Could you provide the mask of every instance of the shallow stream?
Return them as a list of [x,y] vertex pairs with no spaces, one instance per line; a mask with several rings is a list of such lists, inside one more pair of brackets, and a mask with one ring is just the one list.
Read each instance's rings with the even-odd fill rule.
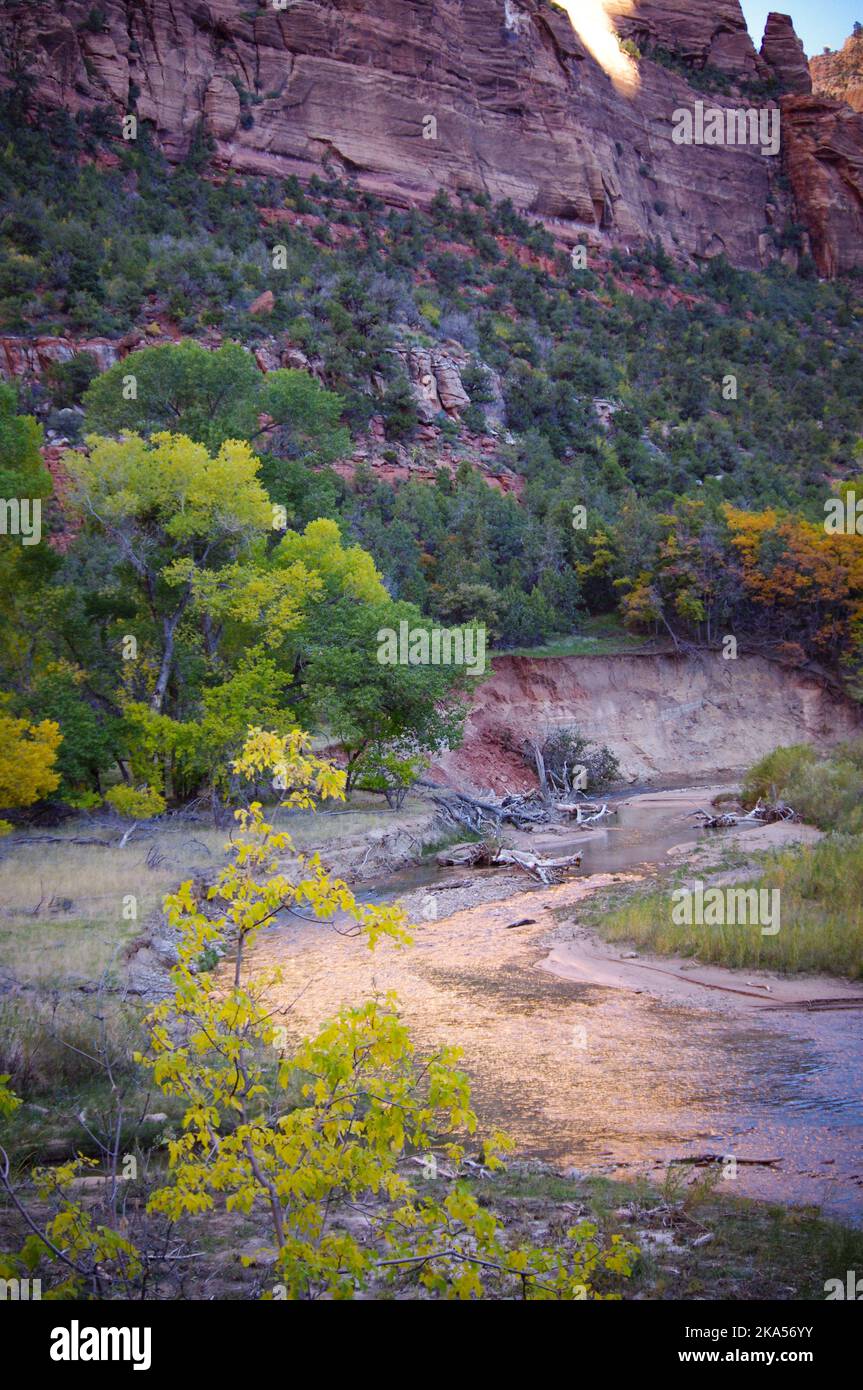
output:
[[[863,1221],[863,1010],[810,1013],[800,1009],[742,1014],[731,995],[706,991],[693,1002],[671,1003],[648,990],[609,988],[562,979],[541,968],[563,904],[573,910],[564,920],[578,921],[577,900],[610,875],[664,860],[670,848],[701,838],[691,817],[694,801],[669,803],[648,797],[619,807],[616,818],[585,841],[560,837],[542,853],[565,854],[578,847],[584,855],[578,879],[560,889],[528,888],[417,926],[414,947],[399,953],[385,946],[376,952],[315,925],[292,920],[268,934],[268,950],[284,969],[298,1028],[318,1024],[337,1007],[377,990],[395,989],[420,1047],[454,1042],[463,1047],[482,1121],[511,1132],[522,1154],[551,1160],[556,1165],[626,1177],[642,1171],[658,1178],[671,1160],[713,1154],[737,1160],[725,1166],[730,1191],[815,1205],[850,1221]],[[360,890],[364,900],[389,901],[458,877],[459,870],[422,865]],[[507,930],[523,917],[530,925]]]

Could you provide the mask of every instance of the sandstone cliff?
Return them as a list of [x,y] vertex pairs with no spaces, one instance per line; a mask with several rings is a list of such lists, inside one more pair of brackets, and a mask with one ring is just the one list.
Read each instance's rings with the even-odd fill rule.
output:
[[799,218],[806,227],[814,258],[822,275],[829,277],[860,263],[863,246],[863,143],[861,137],[863,118],[843,102],[816,95],[783,98],[784,164],[794,192]]
[[[793,42],[783,30],[758,54],[748,34],[738,0],[613,0],[619,35],[636,46],[637,90],[620,93],[561,9],[543,0],[286,0],[284,10],[265,0],[107,0],[95,7],[86,0],[8,0],[0,13],[0,60],[7,76],[26,71],[37,100],[74,111],[104,103],[149,122],[170,159],[181,157],[199,121],[213,134],[220,164],[245,173],[309,174],[322,166],[357,177],[361,185],[398,204],[426,201],[438,187],[483,189],[555,222],[559,235],[589,233],[625,245],[656,237],[675,255],[702,258],[724,252],[740,266],[758,267],[777,253],[764,227],[805,221],[823,274],[863,264],[859,173],[863,150],[863,119],[823,104],[787,111],[797,210],[778,179],[781,161],[752,146],[677,146],[671,139],[673,112],[701,98],[728,106],[765,101],[776,68],[794,66]],[[724,95],[711,97],[698,75],[720,73],[725,81]],[[801,73],[786,91],[803,92]]]
[[811,57],[810,64],[814,91],[820,95],[845,102],[858,112],[863,112],[863,33],[848,37],[841,50]]
[[795,31],[790,17],[773,12],[768,15],[761,50],[761,56],[775,76],[783,93],[810,93],[812,89],[812,78],[803,46]]

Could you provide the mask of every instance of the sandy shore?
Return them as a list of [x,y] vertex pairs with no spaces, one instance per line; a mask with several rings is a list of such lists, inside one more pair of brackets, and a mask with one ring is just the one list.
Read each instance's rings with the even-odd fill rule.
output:
[[553,946],[542,967],[561,978],[609,989],[648,992],[664,1002],[691,1003],[741,1014],[769,1011],[779,1006],[798,1006],[814,1001],[856,1001],[863,1007],[863,991],[857,985],[828,976],[812,975],[781,976],[773,972],[732,969],[693,962],[691,958],[668,956],[656,957],[619,949],[582,927],[571,928],[573,939]]
[[[272,1005],[287,1008],[285,1024],[297,1039],[316,1030],[341,1007],[392,990],[421,1053],[444,1044],[461,1047],[482,1128],[500,1127],[512,1134],[521,1155],[611,1175],[643,1171],[661,1174],[669,1160],[709,1152],[738,1156],[740,1192],[790,1201],[811,1201],[856,1220],[861,1210],[860,1140],[850,1089],[859,1066],[863,989],[833,979],[730,970],[672,957],[653,957],[608,944],[579,924],[579,904],[610,885],[650,877],[650,869],[579,876],[557,887],[527,887],[524,876],[456,871],[400,899],[415,925],[413,946],[399,951],[386,943],[371,952],[362,941],[295,918],[265,932],[258,949],[259,965],[279,965],[283,976]],[[779,826],[746,832],[746,842],[761,849],[807,835],[805,827]],[[721,832],[700,841],[692,861],[696,873],[701,855],[721,854],[729,835]],[[656,793],[681,805],[710,803],[703,788],[691,793]],[[812,1000],[831,1001],[821,1012],[805,1008]],[[437,919],[423,914],[433,899]],[[766,1153],[772,1166],[758,1166]]]

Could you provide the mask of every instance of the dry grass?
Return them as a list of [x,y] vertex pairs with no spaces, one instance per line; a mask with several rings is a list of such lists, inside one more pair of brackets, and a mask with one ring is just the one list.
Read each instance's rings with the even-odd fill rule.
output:
[[107,983],[117,985],[121,974],[120,958],[123,948],[140,931],[140,922],[96,922],[71,919],[4,922],[0,938],[0,974],[9,973],[16,981],[44,989],[60,989],[80,986],[107,977]]
[[101,997],[96,1004],[91,996],[36,996],[28,992],[28,997],[6,1000],[0,1010],[0,1071],[12,1076],[12,1088],[18,1096],[47,1095],[54,1099],[61,1093],[106,1081],[106,1063],[110,1064],[114,1081],[137,1072],[130,1054],[143,1044],[139,1010],[118,999]]
[[[0,843],[0,972],[10,972],[18,981],[50,988],[99,979],[105,971],[114,972],[123,947],[183,880],[212,873],[225,863],[233,822],[221,827],[176,819],[141,827],[122,849],[117,842],[122,832],[116,823],[82,817],[56,832],[12,835]],[[347,805],[296,814],[276,813],[275,822],[290,832],[298,848],[307,852],[337,847],[339,843],[382,827],[392,828],[429,809],[418,797],[408,801],[400,812],[391,812],[379,798],[358,792]],[[73,843],[75,839],[109,839],[109,846]]]

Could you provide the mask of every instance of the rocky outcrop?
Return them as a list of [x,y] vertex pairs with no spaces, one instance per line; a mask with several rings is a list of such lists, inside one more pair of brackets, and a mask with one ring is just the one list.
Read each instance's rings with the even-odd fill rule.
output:
[[46,336],[27,338],[16,336],[2,336],[0,340],[0,377],[11,379],[23,378],[37,381],[51,364],[68,361],[78,353],[86,351],[94,357],[100,371],[105,371],[123,355],[121,343],[103,338],[76,340],[62,337]]
[[[724,105],[745,104],[748,86],[776,73],[789,91],[803,95],[799,48],[789,23],[775,15],[762,55],[755,51],[738,0],[614,0],[610,7],[621,39],[631,38],[643,56],[631,61],[635,87],[623,93],[593,52],[603,55],[573,2],[574,26],[562,8],[537,0],[295,0],[282,9],[262,0],[105,0],[96,8],[86,0],[8,0],[0,11],[0,70],[26,72],[35,100],[74,112],[104,104],[148,123],[170,160],[180,159],[201,122],[214,139],[220,166],[248,174],[303,175],[324,169],[354,177],[360,186],[397,205],[423,204],[440,188],[482,190],[546,218],[560,238],[574,240],[587,230],[595,245],[659,241],[675,256],[702,259],[723,253],[740,266],[759,267],[774,254],[763,234],[769,205],[780,224],[800,220],[777,179],[780,163],[753,145],[686,145],[673,142],[674,113],[705,96],[686,81],[687,74],[719,69],[731,82],[730,94],[716,98]],[[824,266],[838,271],[863,264],[863,246],[849,238],[854,179],[835,175],[832,133],[826,146],[802,138],[813,184],[831,187],[814,206]],[[841,140],[847,165],[863,147],[863,132],[846,124]],[[813,200],[804,200],[800,213],[807,219]]]
[[814,92],[818,95],[845,102],[858,112],[863,112],[863,33],[850,36],[839,52],[828,52],[811,58],[809,63]]
[[844,103],[815,95],[802,95],[782,99],[783,163],[790,179],[801,220],[807,229],[813,256],[821,274],[829,278],[854,265],[860,264],[863,247],[863,117]]
[[253,301],[249,307],[249,313],[254,316],[266,316],[272,313],[275,306],[275,296],[271,290],[266,290]]
[[460,369],[464,367],[469,356],[460,345],[450,340],[439,348],[405,347],[396,349],[396,353],[405,368],[413,390],[420,422],[426,424],[433,423],[442,412],[454,419],[458,419],[460,411],[470,404],[470,398],[461,381]]
[[772,12],[768,15],[761,50],[761,56],[776,77],[782,92],[809,94],[812,90],[812,79],[803,46],[795,31],[790,16]]
[[640,0],[636,5],[630,0],[611,0],[607,8],[615,17],[617,28],[622,37],[631,39],[644,54],[658,48],[698,68],[711,67],[736,78],[749,81],[765,77],[767,72],[752,43],[741,8],[737,0],[687,0],[686,4],[671,0]]
[[[806,228],[807,241],[820,273],[828,278],[859,263],[863,238],[863,103],[863,36],[849,38],[841,53],[812,59],[808,65],[789,17],[773,13],[769,15],[761,54],[772,68],[785,95],[781,98],[783,165],[792,186],[799,221]],[[856,89],[857,109],[847,99],[855,94],[855,70],[861,85]]]
[[861,709],[827,690],[816,679],[755,655],[726,661],[716,652],[686,659],[670,655],[647,655],[546,658],[495,657],[493,675],[477,686],[461,749],[444,756],[435,771],[452,784],[503,791],[533,787],[535,778],[518,753],[525,737],[576,724],[594,742],[608,745],[620,761],[623,776],[633,779],[683,776],[743,769],[782,743],[808,742],[823,747],[860,731]]
[[[120,339],[41,336],[31,338],[10,335],[0,336],[0,378],[39,381],[51,363],[68,361],[77,354],[88,353],[94,357],[99,370],[103,372],[134,350],[176,342],[176,334],[157,324],[149,324],[146,329],[132,331]],[[305,371],[323,382],[324,376],[324,362],[318,357],[311,358],[283,336],[261,340],[254,348],[253,354],[261,371],[267,372],[282,368]],[[214,348],[221,344],[223,336],[215,331],[197,340],[205,347]]]

